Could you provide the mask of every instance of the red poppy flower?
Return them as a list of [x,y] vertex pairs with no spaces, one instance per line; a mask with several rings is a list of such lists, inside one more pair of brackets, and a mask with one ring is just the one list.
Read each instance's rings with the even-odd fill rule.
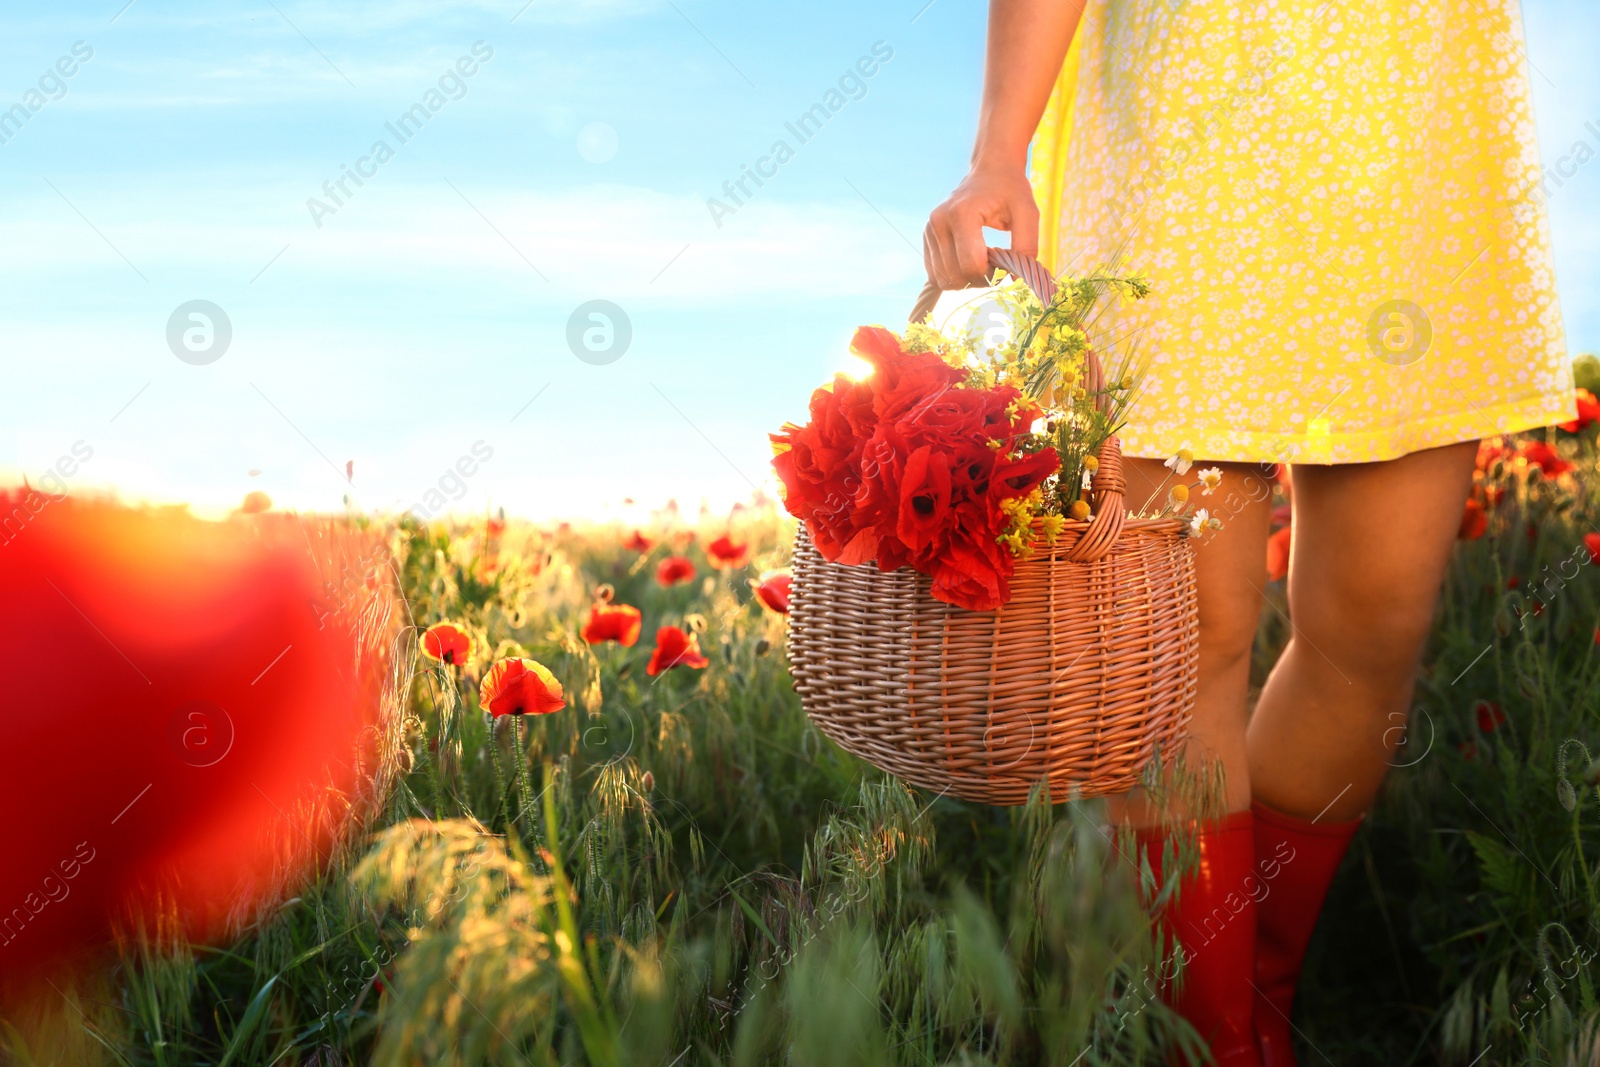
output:
[[1479,699],[1474,706],[1474,711],[1479,729],[1483,733],[1490,733],[1499,725],[1507,721],[1506,715],[1497,703]]
[[1044,448],[1018,459],[998,461],[992,473],[991,495],[999,499],[1014,496],[1025,496],[1059,470],[1059,454],[1050,448]]
[[272,503],[270,496],[264,492],[258,490],[247,493],[239,510],[247,514],[256,514],[265,512],[271,509]]
[[874,367],[871,377],[858,382],[842,375],[812,394],[808,424],[789,424],[772,436],[775,472],[784,487],[784,506],[804,523],[818,552],[827,560],[848,564],[873,562],[884,572],[908,565],[933,578],[933,597],[970,610],[992,610],[1009,599],[1015,556],[996,543],[1011,521],[1002,504],[1027,495],[1058,469],[1059,459],[1052,448],[1023,454],[1021,439],[1040,412],[1012,386],[970,387],[964,372],[945,363],[935,352],[906,352],[897,336],[881,328],[858,329],[851,348]]
[[548,714],[566,707],[561,684],[545,666],[533,660],[524,658],[506,658],[495,663],[480,685],[480,706],[496,717],[507,714]]
[[760,581],[751,585],[752,592],[765,607],[777,613],[787,615],[789,611],[792,579],[790,572],[786,570],[764,572]]
[[636,642],[641,631],[642,616],[639,609],[623,604],[596,603],[592,606],[590,616],[582,631],[583,640],[591,644],[614,640],[625,647],[632,647]]
[[1542,441],[1524,441],[1519,448],[1517,455],[1529,464],[1538,466],[1547,477],[1554,477],[1573,469],[1573,465],[1561,457],[1553,447]]
[[950,456],[925,446],[912,452],[906,460],[900,486],[900,497],[896,533],[901,542],[914,554],[938,546],[949,525],[951,505],[951,483]]
[[[188,942],[230,943],[246,917],[275,906],[286,888],[316,877],[320,862],[362,827],[387,779],[379,750],[398,726],[398,695],[387,690],[403,610],[379,561],[383,538],[342,519],[267,513],[245,522],[205,522],[178,508],[129,507],[14,488],[0,491],[0,512],[10,523],[0,538],[0,635],[6,648],[25,651],[26,670],[12,671],[0,720],[0,806],[37,815],[11,820],[0,870],[5,927],[0,933],[0,1000],[19,994],[110,943],[122,917],[171,916],[167,932]],[[64,724],[74,724],[71,759],[53,759]],[[81,826],[84,844],[64,837]]]
[[1575,434],[1600,419],[1600,402],[1590,390],[1578,387],[1575,392],[1575,399],[1577,410],[1577,418],[1569,422],[1560,424],[1560,428]]
[[725,534],[707,544],[706,549],[711,564],[718,569],[736,569],[742,567],[747,563],[749,555],[749,544],[744,542],[734,542],[729,535]]
[[655,647],[646,669],[648,675],[655,676],[666,670],[681,666],[702,669],[709,665],[709,660],[701,653],[696,636],[669,624],[658,629]]
[[1008,574],[1004,567],[1012,557],[990,539],[964,540],[950,544],[934,570],[931,592],[936,598],[972,610],[995,610],[1010,598]]
[[683,581],[687,581],[695,576],[696,570],[692,561],[682,556],[669,556],[660,563],[657,570],[657,576],[659,583],[663,586],[669,587]]
[[1285,578],[1288,572],[1292,537],[1292,526],[1286,525],[1271,535],[1267,541],[1266,562],[1269,580],[1275,581]]
[[864,327],[857,330],[851,342],[851,350],[874,367],[871,385],[873,411],[880,420],[893,421],[916,408],[928,408],[965,377],[961,370],[951,366],[934,352],[906,353],[893,333],[881,327]]
[[1476,742],[1472,741],[1464,741],[1457,744],[1458,749],[1462,754],[1465,760],[1472,761],[1476,759],[1478,752],[1478,748]]
[[1464,513],[1458,531],[1458,539],[1471,541],[1479,539],[1487,529],[1488,518],[1485,509],[1475,500],[1470,499],[1466,501]]
[[1589,555],[1589,563],[1600,563],[1600,533],[1591,532],[1584,535],[1582,539]]
[[459,665],[465,663],[471,656],[471,638],[467,633],[453,624],[441,622],[431,626],[424,632],[422,642],[424,652],[433,659],[451,665]]
[[650,551],[654,544],[653,540],[644,535],[641,531],[634,529],[623,541],[623,547],[642,554]]

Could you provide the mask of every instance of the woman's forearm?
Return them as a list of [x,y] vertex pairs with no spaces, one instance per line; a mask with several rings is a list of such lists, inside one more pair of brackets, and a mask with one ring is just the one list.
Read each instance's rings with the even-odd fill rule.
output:
[[1082,15],[1084,0],[991,0],[984,85],[978,133],[972,158],[974,168],[991,165],[1011,167],[1025,165],[1028,146],[1049,98]]
[[929,278],[946,290],[984,282],[989,273],[983,229],[989,227],[1011,233],[1011,248],[1027,256],[1038,255],[1039,214],[1026,173],[1027,150],[1080,21],[1084,0],[992,0],[980,121],[970,171],[950,196],[932,211],[924,231],[924,259]]

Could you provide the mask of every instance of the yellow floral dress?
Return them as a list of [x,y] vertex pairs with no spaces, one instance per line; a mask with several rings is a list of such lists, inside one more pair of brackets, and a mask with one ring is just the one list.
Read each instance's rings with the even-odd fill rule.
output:
[[1518,0],[1090,0],[1032,148],[1032,178],[1041,212],[1041,256],[1052,269],[1078,272],[1116,262],[1152,282],[1151,298],[1113,310],[1114,335],[1131,338],[1148,369],[1122,443],[1130,456],[1166,456],[1185,446],[1201,459],[1341,463],[1383,460],[1430,447],[1564,421],[1574,416],[1573,388],[1554,282]]

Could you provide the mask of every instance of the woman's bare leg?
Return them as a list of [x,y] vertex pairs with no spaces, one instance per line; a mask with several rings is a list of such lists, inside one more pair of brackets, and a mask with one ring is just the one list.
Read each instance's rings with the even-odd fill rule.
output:
[[1253,795],[1267,807],[1304,819],[1341,823],[1365,812],[1385,776],[1409,709],[1417,669],[1470,484],[1476,444],[1465,443],[1424,451],[1383,463],[1294,467],[1293,533],[1289,582],[1292,638],[1270,676],[1248,727],[1248,765]]
[[[1243,463],[1197,463],[1195,469],[1217,465],[1224,471],[1221,485],[1211,496],[1194,496],[1194,503],[1223,520],[1223,529],[1208,532],[1195,543],[1200,625],[1200,658],[1197,696],[1186,755],[1193,762],[1221,760],[1226,780],[1226,811],[1235,812],[1248,809],[1252,791],[1246,749],[1246,703],[1251,656],[1265,581],[1265,547],[1270,525],[1271,484],[1262,465]],[[1138,508],[1171,473],[1156,459],[1125,460],[1128,506]],[[1110,816],[1116,821],[1149,826],[1163,814],[1138,794],[1131,798],[1112,802]],[[1193,470],[1184,478],[1173,477],[1166,485],[1198,481]],[[1168,490],[1161,487],[1157,504]]]

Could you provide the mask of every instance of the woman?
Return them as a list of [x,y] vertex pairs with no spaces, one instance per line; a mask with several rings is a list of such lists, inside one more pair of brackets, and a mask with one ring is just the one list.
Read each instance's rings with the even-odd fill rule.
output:
[[[1224,1064],[1293,1065],[1290,1016],[1300,965],[1328,885],[1401,740],[1420,655],[1470,483],[1477,438],[1571,419],[1573,394],[1551,271],[1518,8],[1514,1],[1276,0],[993,0],[979,131],[968,177],[932,214],[924,235],[928,275],[947,289],[984,281],[983,225],[1010,232],[1012,245],[1061,272],[1120,261],[1153,282],[1152,298],[1115,311],[1119,333],[1136,336],[1149,370],[1123,439],[1132,501],[1169,474],[1161,461],[1182,451],[1223,468],[1222,532],[1198,549],[1201,665],[1190,754],[1222,762],[1229,816],[1199,828],[1201,865],[1165,921],[1185,947],[1187,977],[1175,1002]],[[1263,596],[1271,463],[1293,463],[1293,541],[1288,585],[1293,635],[1251,714],[1246,705],[1249,660]],[[1118,815],[1139,827],[1155,820],[1132,801]]]

